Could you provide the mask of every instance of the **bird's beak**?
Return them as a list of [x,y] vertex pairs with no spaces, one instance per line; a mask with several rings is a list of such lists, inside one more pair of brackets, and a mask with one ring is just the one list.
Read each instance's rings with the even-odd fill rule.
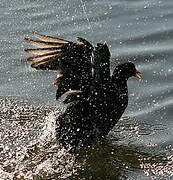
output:
[[136,70],[134,77],[139,78],[137,79],[141,79],[141,72],[140,72]]

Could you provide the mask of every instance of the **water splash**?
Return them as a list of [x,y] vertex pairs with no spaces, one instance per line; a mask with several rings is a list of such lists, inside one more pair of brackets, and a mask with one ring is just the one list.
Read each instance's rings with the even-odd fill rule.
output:
[[51,177],[56,178],[66,177],[75,172],[74,167],[74,157],[65,150],[60,147],[56,140],[55,135],[55,125],[56,115],[61,111],[55,109],[57,108],[30,105],[26,102],[13,101],[6,99],[0,99],[0,108],[2,113],[0,114],[2,126],[1,127],[1,135],[0,152],[1,156],[0,161],[0,179],[30,179],[41,178],[46,179]]

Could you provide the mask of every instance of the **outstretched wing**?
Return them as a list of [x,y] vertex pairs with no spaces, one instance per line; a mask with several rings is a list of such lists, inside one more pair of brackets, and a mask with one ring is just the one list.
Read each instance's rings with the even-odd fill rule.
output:
[[34,32],[34,36],[40,40],[36,40],[26,39],[27,42],[34,46],[39,47],[35,49],[25,49],[26,52],[36,55],[27,59],[28,61],[32,62],[31,67],[40,70],[48,70],[59,71],[60,73],[57,78],[54,82],[54,84],[58,85],[57,96],[56,94],[57,99],[68,90],[86,90],[90,85],[92,77],[92,69],[91,58],[93,50],[93,46],[89,42],[82,38],[78,37],[76,38],[76,42],[73,42],[58,38],[42,35]]
[[[102,103],[104,96],[107,96],[107,92],[109,91],[110,83],[110,78],[111,80],[110,73],[110,52],[108,47],[106,43],[97,43],[97,46],[94,47],[92,54],[92,81],[90,84],[90,90],[88,95],[87,93],[80,91],[68,91],[67,94],[66,98],[64,101],[64,103],[66,103],[78,101],[83,101],[84,99],[88,99],[90,102],[90,99],[92,99],[90,105],[91,103],[94,107],[97,104],[102,104]],[[89,99],[88,97],[89,94]],[[70,108],[72,107],[71,105]],[[87,98],[86,97],[87,94]]]
[[93,53],[92,64],[93,66],[92,73],[95,83],[102,85],[107,84],[108,81],[109,83],[110,77],[110,52],[108,47],[106,43],[97,43],[97,45],[94,49]]

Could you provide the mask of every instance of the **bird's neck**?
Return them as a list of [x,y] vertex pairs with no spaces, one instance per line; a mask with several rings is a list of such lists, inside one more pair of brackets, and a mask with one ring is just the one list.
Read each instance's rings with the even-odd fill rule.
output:
[[124,91],[125,92],[129,91],[127,89],[127,80],[129,79],[123,78],[116,78],[118,79],[113,79],[112,83],[115,85],[116,89],[117,89],[122,92]]
[[119,109],[120,105],[123,112],[127,106],[128,102],[128,93],[127,80],[125,79],[123,80],[118,80],[113,82],[114,86],[114,91],[113,89],[114,96],[111,97],[113,97],[112,102],[114,111],[116,109]]

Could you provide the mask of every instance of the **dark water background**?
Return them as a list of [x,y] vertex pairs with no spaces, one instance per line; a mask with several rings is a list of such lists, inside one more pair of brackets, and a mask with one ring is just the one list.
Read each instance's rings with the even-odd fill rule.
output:
[[[0,119],[1,123],[0,128],[0,179],[86,179],[115,180],[126,179],[128,180],[173,179],[173,123],[172,119],[173,91],[173,0],[71,0],[53,0],[49,1],[43,0],[36,1],[30,0],[0,0],[0,55],[1,59],[0,78]],[[37,71],[31,68],[28,62],[24,60],[27,56],[22,49],[29,47],[24,41],[24,37],[32,37],[32,31],[72,40],[77,36],[83,37],[94,43],[101,41],[105,41],[109,44],[112,55],[112,70],[117,62],[123,62],[130,60],[134,62],[143,75],[141,81],[131,78],[128,83],[129,87],[129,104],[127,109],[122,118],[112,131],[105,141],[81,153],[77,160],[71,155],[59,148],[54,135],[54,128],[55,116],[64,108],[60,102],[55,101],[55,95],[56,87],[50,84],[56,78],[56,73]]]

